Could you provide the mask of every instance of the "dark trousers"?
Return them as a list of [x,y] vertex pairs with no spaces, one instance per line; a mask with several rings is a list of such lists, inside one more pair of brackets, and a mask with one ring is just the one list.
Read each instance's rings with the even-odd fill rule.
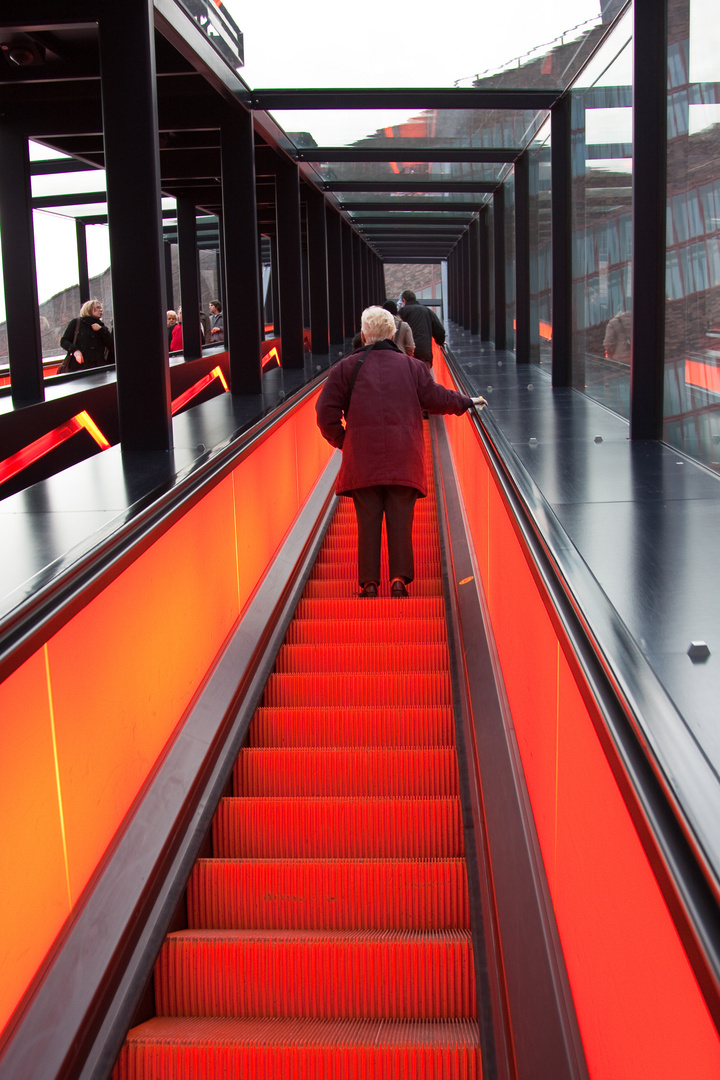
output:
[[380,582],[380,564],[382,521],[385,515],[388,549],[390,579],[401,577],[408,583],[414,579],[414,564],[412,538],[414,508],[418,493],[415,488],[401,485],[382,485],[357,489],[352,494],[358,525],[358,579],[361,586],[370,581]]

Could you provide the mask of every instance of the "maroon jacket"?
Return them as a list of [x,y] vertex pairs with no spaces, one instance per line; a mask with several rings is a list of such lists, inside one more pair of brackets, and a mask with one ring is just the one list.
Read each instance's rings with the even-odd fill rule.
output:
[[464,395],[447,389],[435,382],[425,364],[401,352],[391,342],[382,342],[366,353],[353,389],[346,428],[342,422],[349,384],[360,352],[348,356],[332,367],[316,406],[318,426],[324,438],[334,446],[343,449],[343,459],[336,483],[336,494],[349,495],[354,489],[378,485],[401,485],[416,488],[422,497],[427,494],[422,412],[462,414],[472,406],[472,400]]

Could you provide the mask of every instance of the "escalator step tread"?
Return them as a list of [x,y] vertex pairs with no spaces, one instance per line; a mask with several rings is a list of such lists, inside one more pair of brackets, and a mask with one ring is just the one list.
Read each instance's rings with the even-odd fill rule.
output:
[[364,859],[200,859],[195,865],[187,889],[188,924],[190,928],[237,929],[407,929],[428,930],[469,928],[469,906],[465,858],[421,859]]
[[213,823],[213,851],[218,858],[420,858],[461,857],[465,849],[460,800],[452,797],[416,798],[367,798],[327,797],[301,798],[280,797],[276,798],[223,798]]
[[131,1030],[117,1066],[116,1080],[144,1080],[160,1076],[177,1080],[218,1080],[222,1077],[262,1077],[268,1080],[297,1080],[306,1077],[316,1080],[343,1080],[358,1076],[366,1080],[408,1080],[412,1077],[436,1080],[482,1080],[478,1024],[471,1020],[434,1021],[343,1019],[326,1020],[270,1018],[155,1018]]
[[449,746],[455,743],[454,718],[450,707],[424,708],[362,708],[306,706],[278,708],[261,707],[256,710],[248,735],[248,746],[282,747],[301,746],[305,747],[316,746]]
[[476,1008],[471,936],[468,931],[413,932],[409,931],[271,931],[183,931],[167,936],[155,970],[155,999],[158,1016],[271,1016],[328,1018],[341,1017],[428,1019],[475,1018]]
[[456,755],[453,747],[371,747],[293,748],[248,748],[241,751],[233,770],[234,793],[239,796],[329,795],[458,795],[458,772]]
[[272,707],[311,705],[373,707],[382,706],[439,707],[452,705],[452,692],[450,676],[448,672],[425,673],[421,672],[392,674],[383,672],[374,673],[372,677],[359,673],[303,673],[289,674],[271,673],[265,688],[262,705]]

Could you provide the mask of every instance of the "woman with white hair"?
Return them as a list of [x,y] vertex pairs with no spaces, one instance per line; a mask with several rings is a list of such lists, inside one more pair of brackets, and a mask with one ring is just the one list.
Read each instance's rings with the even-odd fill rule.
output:
[[362,313],[362,349],[337,362],[331,369],[316,406],[318,426],[324,438],[344,453],[336,484],[336,494],[353,497],[358,525],[358,577],[361,597],[377,597],[380,580],[380,554],[383,516],[386,522],[391,597],[408,597],[407,585],[415,578],[412,534],[415,500],[427,494],[422,412],[461,414],[473,406],[487,404],[482,397],[472,398],[437,385],[426,365],[399,350],[394,343],[395,323],[391,313],[380,307],[369,307]]

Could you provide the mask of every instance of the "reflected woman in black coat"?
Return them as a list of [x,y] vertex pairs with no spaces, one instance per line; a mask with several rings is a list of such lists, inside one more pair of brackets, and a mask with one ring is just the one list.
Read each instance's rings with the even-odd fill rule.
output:
[[103,304],[95,298],[86,302],[81,308],[79,318],[70,321],[61,339],[61,347],[72,353],[77,361],[84,367],[95,367],[114,363],[114,350],[112,333],[102,321]]

